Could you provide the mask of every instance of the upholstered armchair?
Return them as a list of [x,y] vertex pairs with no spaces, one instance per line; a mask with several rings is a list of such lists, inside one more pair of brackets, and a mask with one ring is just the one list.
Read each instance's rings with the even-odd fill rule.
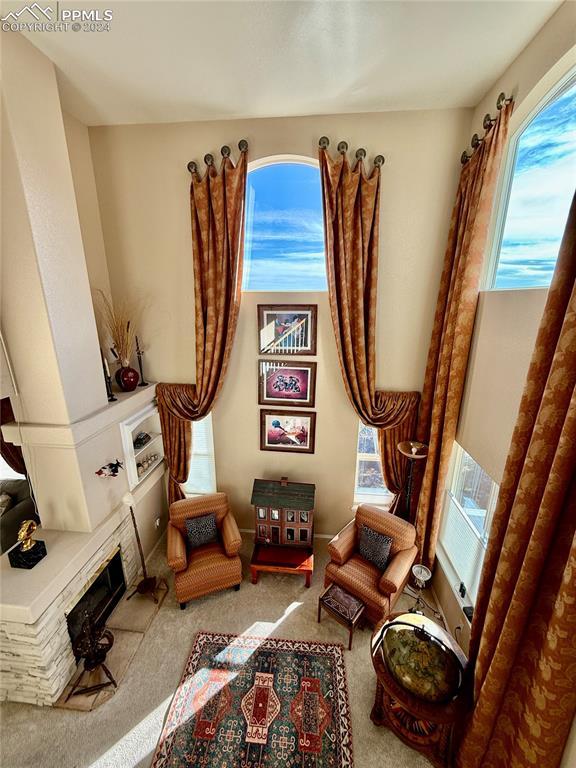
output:
[[[235,520],[230,510],[226,493],[216,493],[178,501],[170,504],[167,537],[167,555],[168,565],[174,573],[175,593],[182,610],[188,601],[210,593],[232,587],[239,588],[242,577],[241,561],[238,554],[242,540]],[[187,551],[186,519],[215,513],[219,540]]]
[[[366,606],[365,616],[371,624],[375,624],[390,613],[408,580],[412,567],[417,555],[417,548],[414,543],[416,531],[413,525],[389,513],[371,505],[362,504],[358,507],[355,518],[332,539],[328,546],[328,551],[331,559],[326,568],[324,582],[326,586],[334,582],[364,602]],[[388,563],[384,571],[380,571],[377,566],[362,557],[358,550],[359,533],[363,524],[391,538],[392,542]]]

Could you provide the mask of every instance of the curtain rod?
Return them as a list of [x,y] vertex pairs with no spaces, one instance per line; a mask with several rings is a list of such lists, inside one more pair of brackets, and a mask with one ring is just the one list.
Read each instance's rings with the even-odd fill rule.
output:
[[[349,146],[346,141],[340,141],[337,146],[337,151],[344,156],[347,153]],[[327,149],[330,143],[329,138],[323,135],[319,140],[319,147],[322,149]],[[355,154],[356,161],[363,161],[367,153],[364,148],[359,148]],[[385,163],[385,159],[383,155],[377,155],[374,159],[374,165],[380,167]]]
[[[473,151],[469,155],[465,149],[460,159],[461,164],[464,165],[470,160],[474,152],[482,143],[486,137],[486,136],[496,122],[497,118],[492,118],[489,112],[483,117],[483,126],[485,133],[483,137],[480,137],[476,132],[471,139],[470,144]],[[504,92],[499,94],[496,104],[496,108],[499,112],[505,105],[510,103],[514,100],[512,96],[507,98]]]
[[[238,142],[238,147],[241,152],[247,152],[248,148],[248,143],[244,138]],[[231,151],[230,147],[227,145],[222,146],[220,151],[223,158],[230,157]],[[207,154],[203,157],[205,165],[210,166],[214,164],[214,156],[211,154]],[[198,169],[197,163],[195,161],[191,161],[187,164],[187,168],[190,173],[195,173]]]

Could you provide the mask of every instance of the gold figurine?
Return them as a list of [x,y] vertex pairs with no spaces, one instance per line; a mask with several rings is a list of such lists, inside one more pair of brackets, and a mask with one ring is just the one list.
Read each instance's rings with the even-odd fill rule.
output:
[[20,549],[24,552],[28,551],[36,545],[36,541],[32,539],[32,537],[38,527],[36,522],[33,520],[24,520],[21,524],[18,533],[18,540],[20,543]]
[[34,567],[46,556],[47,552],[46,546],[44,541],[38,540],[32,538],[38,526],[34,520],[29,519],[22,522],[19,528],[17,539],[19,543],[14,545],[8,552],[8,557],[11,567],[16,568],[30,569]]

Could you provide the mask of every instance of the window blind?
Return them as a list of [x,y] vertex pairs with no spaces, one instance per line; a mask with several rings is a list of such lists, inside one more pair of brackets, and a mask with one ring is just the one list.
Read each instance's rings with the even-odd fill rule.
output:
[[204,494],[216,492],[216,478],[213,435],[212,420],[211,413],[205,418],[192,423],[192,452],[189,476],[184,488],[187,494]]

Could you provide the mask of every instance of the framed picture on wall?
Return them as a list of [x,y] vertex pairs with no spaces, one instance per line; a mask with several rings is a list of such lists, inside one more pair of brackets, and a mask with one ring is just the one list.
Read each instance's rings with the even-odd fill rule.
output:
[[279,360],[259,360],[259,395],[258,402],[262,405],[278,405],[287,406],[314,407],[315,402],[316,370],[317,364],[313,362],[299,362],[291,363]]
[[316,413],[290,411],[260,410],[260,450],[281,451],[296,453],[314,453]]
[[259,350],[260,354],[307,355],[316,355],[317,319],[317,305],[258,305],[258,320]]

